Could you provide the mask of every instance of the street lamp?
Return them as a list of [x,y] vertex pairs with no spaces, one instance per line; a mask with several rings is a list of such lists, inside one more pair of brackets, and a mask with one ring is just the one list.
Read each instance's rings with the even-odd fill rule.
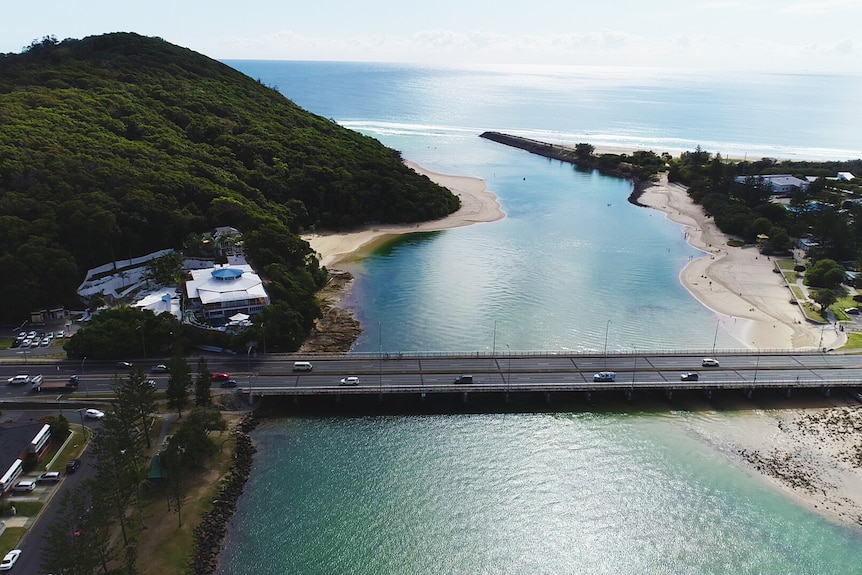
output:
[[84,368],[84,363],[88,357],[84,356],[81,363],[81,377],[84,382],[85,386],[85,392],[87,399],[89,396],[89,387],[86,381],[85,373]]
[[247,365],[248,377],[249,399],[249,404],[253,404],[252,376],[250,366],[250,354],[252,347],[250,344],[247,349]]
[[609,327],[612,322],[613,321],[609,319],[607,320],[606,329],[606,334],[605,338],[603,355],[604,357],[605,369],[607,366],[607,348],[609,331]]
[[715,354],[715,350],[717,341],[717,336],[719,328],[720,323],[720,319],[717,319],[712,350],[713,355]]
[[379,383],[379,393],[383,394],[382,393],[382,358],[383,360],[382,351],[382,323],[378,321],[378,351]]
[[497,320],[495,320],[494,323],[493,339],[492,348],[492,356],[495,356],[496,346],[496,338]]
[[506,345],[508,358],[507,375],[506,380],[507,394],[510,390],[511,372],[511,353],[510,348],[508,343]]
[[759,367],[759,360],[760,356],[759,355],[759,350],[756,357],[756,363],[753,381],[756,385],[757,374]]

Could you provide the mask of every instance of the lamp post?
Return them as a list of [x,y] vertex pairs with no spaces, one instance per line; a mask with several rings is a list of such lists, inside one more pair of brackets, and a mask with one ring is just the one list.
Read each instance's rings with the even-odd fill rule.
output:
[[87,382],[86,381],[84,366],[84,363],[88,357],[84,356],[81,363],[81,373],[82,371],[81,377],[84,382],[85,388],[85,394],[88,399],[89,396],[89,387]]
[[606,332],[603,352],[605,368],[607,368],[607,348],[609,332],[609,327],[613,320],[608,319],[606,326]]
[[247,365],[248,377],[249,399],[249,404],[253,404],[252,376],[250,368],[250,354],[252,347],[250,344],[247,349]]
[[378,382],[379,389],[379,393],[383,394],[382,393],[382,358],[383,360],[382,351],[382,322],[378,322],[378,366],[379,384]]
[[510,348],[508,343],[506,344],[508,360],[507,371],[506,383],[507,393],[508,394],[510,390],[511,372],[511,353]]
[[712,353],[714,356],[717,340],[717,336],[719,328],[720,323],[720,319],[717,319],[715,331],[713,344],[712,349]]
[[635,383],[636,369],[638,350],[633,344],[632,347],[634,351],[634,357],[633,368],[631,386],[633,391],[634,383]]
[[495,320],[494,323],[493,337],[492,350],[492,356],[495,356],[496,346],[496,338],[497,320]]
[[757,374],[759,367],[759,350],[756,357],[756,363],[753,381],[756,385]]

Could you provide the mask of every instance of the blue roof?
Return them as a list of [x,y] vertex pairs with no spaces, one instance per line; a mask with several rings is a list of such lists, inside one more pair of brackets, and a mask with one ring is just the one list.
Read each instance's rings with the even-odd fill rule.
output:
[[236,279],[242,276],[244,272],[240,269],[232,268],[220,268],[211,272],[212,276],[218,279],[226,280],[231,279]]

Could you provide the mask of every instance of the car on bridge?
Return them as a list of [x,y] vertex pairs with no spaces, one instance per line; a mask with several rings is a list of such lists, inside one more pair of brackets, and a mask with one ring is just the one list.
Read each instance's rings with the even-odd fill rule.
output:
[[211,379],[213,382],[217,382],[226,381],[230,380],[231,378],[230,374],[224,373],[215,373],[211,375]]
[[713,358],[703,358],[701,363],[702,367],[719,367],[719,361]]
[[695,372],[688,372],[681,374],[681,378],[680,376],[681,381],[698,381],[699,379],[699,374]]
[[359,377],[355,376],[348,376],[340,379],[340,385],[347,386],[354,386],[359,385]]
[[594,382],[614,382],[616,378],[616,373],[608,371],[603,371],[594,374],[593,379]]

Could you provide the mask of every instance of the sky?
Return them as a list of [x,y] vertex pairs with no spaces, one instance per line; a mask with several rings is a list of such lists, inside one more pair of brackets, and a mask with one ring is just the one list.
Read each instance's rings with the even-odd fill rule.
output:
[[113,0],[40,0],[38,2],[4,2],[0,24],[0,53],[16,52],[47,35],[60,40],[116,32],[133,32],[147,36],[155,36],[219,60],[246,59],[364,61],[456,65],[516,65],[525,64],[678,67],[712,70],[746,70],[815,73],[862,74],[862,0],[663,0],[656,2],[633,0],[432,0],[421,2],[382,0],[155,0],[128,2]]

